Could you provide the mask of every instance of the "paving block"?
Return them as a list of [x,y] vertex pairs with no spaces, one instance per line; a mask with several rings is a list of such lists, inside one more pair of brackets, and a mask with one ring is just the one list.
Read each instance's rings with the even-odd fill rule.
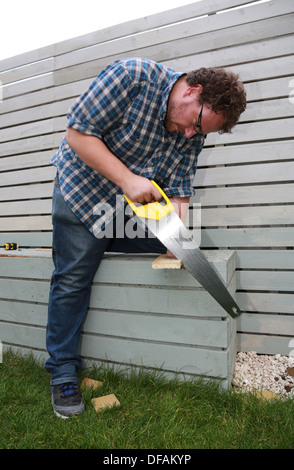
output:
[[120,404],[119,400],[118,400],[114,394],[110,394],[108,395],[96,398],[93,398],[91,401],[93,405],[96,412],[102,411],[102,410],[106,408],[110,408],[115,406],[119,406]]
[[94,390],[103,386],[103,382],[102,382],[88,378],[84,378],[81,383],[81,388],[83,387],[88,388]]

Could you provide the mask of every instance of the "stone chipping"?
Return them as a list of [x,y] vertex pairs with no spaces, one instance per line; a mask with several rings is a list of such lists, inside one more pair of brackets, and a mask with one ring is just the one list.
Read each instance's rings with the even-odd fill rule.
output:
[[272,355],[266,355],[258,354],[254,351],[248,352],[238,352],[236,359],[235,368],[233,376],[232,385],[238,390],[250,391],[265,390],[270,391],[282,398],[294,398],[294,356],[284,356],[280,354]]

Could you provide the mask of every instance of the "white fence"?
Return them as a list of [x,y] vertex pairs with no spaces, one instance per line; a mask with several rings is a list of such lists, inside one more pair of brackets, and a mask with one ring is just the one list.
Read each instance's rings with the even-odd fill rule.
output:
[[47,164],[58,146],[66,128],[66,113],[75,98],[81,93],[104,66],[114,59],[130,56],[142,56],[154,59],[179,71],[187,71],[203,66],[224,66],[239,74],[247,87],[248,107],[232,135],[211,134],[200,157],[195,183],[197,194],[193,201],[202,205],[202,249],[236,250],[237,263],[237,301],[243,312],[238,322],[238,350],[290,354],[294,331],[294,253],[293,188],[294,170],[293,155],[294,105],[293,101],[294,79],[294,4],[292,0],[274,0],[264,3],[245,0],[204,0],[184,7],[130,22],[29,52],[0,62],[0,79],[2,86],[0,149],[0,245],[13,240],[23,247],[51,247],[51,205],[52,183],[56,171]]

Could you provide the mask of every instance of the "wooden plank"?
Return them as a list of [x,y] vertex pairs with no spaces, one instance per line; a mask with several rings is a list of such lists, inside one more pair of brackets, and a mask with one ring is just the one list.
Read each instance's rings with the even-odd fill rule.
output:
[[[83,335],[81,343],[81,353],[83,357],[115,362],[120,363],[136,364],[159,368],[163,368],[163,370],[177,371],[183,373],[187,372],[198,375],[216,376],[220,378],[227,377],[230,366],[228,362],[229,355],[228,351],[199,348],[190,348],[173,344],[164,344],[150,343],[111,337],[100,337],[98,342],[96,335]],[[41,350],[45,350],[45,328],[31,327],[14,324],[10,324],[2,322],[1,327],[3,342],[29,348],[37,348]]]
[[184,373],[189,373],[199,375],[226,377],[228,373],[228,355],[227,351],[212,350],[199,348],[189,348],[182,346],[167,344],[153,343],[125,340],[122,338],[107,337],[99,336],[99,340],[95,335],[88,335],[82,341],[80,352],[84,357],[97,359],[120,363],[136,364]]
[[278,313],[285,314],[294,314],[294,294],[278,293],[261,293],[245,292],[243,293],[236,293],[236,299],[237,303],[243,311],[252,312]]
[[191,200],[191,205],[190,212],[192,209],[192,203],[196,204],[200,203],[202,207],[221,205],[232,205],[236,206],[240,205],[261,204],[270,204],[272,203],[277,204],[294,202],[294,184],[273,184],[271,185],[243,186],[197,189],[196,195]]
[[208,148],[204,148],[201,153],[198,160],[198,168],[211,166],[230,164],[251,163],[266,162],[284,160],[291,160],[294,146],[294,140],[285,141],[281,143],[280,141],[276,142],[264,142],[248,143],[231,146],[228,145],[224,146],[219,146]]
[[36,198],[51,197],[53,192],[53,182],[48,183],[12,186],[0,188],[0,201],[24,200],[31,198]]
[[54,76],[52,71],[43,75],[31,78],[30,80],[24,80],[19,82],[8,84],[4,87],[3,92],[3,100],[6,100],[12,97],[35,91],[54,86]]
[[198,346],[222,348],[228,348],[230,341],[230,337],[228,324],[226,321],[189,318],[169,314],[163,315],[134,314],[127,312],[118,312],[109,310],[105,311],[101,310],[97,311],[90,309],[85,320],[83,327],[83,333],[106,335],[146,341],[153,341],[191,345]]
[[33,92],[8,99],[4,100],[1,104],[0,110],[0,114],[5,114],[17,110],[24,109],[42,104],[50,103],[55,101],[55,89],[56,88],[52,87],[47,89]]
[[19,125],[15,127],[4,128],[0,133],[0,143],[22,139],[33,136],[38,136],[46,134],[52,134],[54,129],[54,123],[53,119],[45,119],[47,120],[37,121],[27,124]]
[[293,105],[288,98],[283,98],[279,99],[274,99],[267,101],[249,102],[247,105],[246,111],[242,114],[239,121],[240,123],[248,121],[257,121],[273,119],[282,118],[293,117]]
[[43,150],[53,150],[55,146],[54,136],[50,133],[46,135],[39,136],[7,142],[2,143],[0,149],[0,156],[6,156],[26,153],[27,152],[31,152]]
[[12,217],[14,218],[6,217],[0,217],[0,231],[15,232],[27,230],[27,231],[42,230],[52,230],[52,223],[51,216],[32,216],[26,217]]
[[[23,250],[14,254],[9,254],[2,248],[0,252],[1,264],[1,278],[10,277],[18,279],[22,279],[45,280],[49,282],[54,268],[51,252],[37,252],[34,250]],[[27,251],[34,252],[29,255]]]
[[[267,58],[263,60],[261,56],[254,64],[248,62],[244,63],[240,63],[236,65],[231,65],[229,69],[235,73],[239,74],[243,82],[274,78],[282,76],[291,75],[294,73],[294,68],[293,59],[292,55],[288,55],[284,57],[273,57]],[[255,42],[254,48],[258,46]],[[245,44],[243,47],[246,48]]]
[[283,337],[279,336],[269,335],[241,334],[238,336],[238,340],[237,349],[246,352],[251,351],[255,351],[260,354],[274,354],[289,355],[292,348],[290,347],[289,343],[290,341],[288,336]]
[[270,290],[271,291],[284,291],[289,292],[293,291],[294,283],[294,271],[290,272],[286,272],[260,271],[261,270],[255,271],[244,270],[236,272],[236,285],[237,289],[241,290],[262,291]]
[[285,97],[288,98],[289,94],[289,77],[285,77],[283,78],[277,78],[247,83],[245,86],[247,95],[248,102],[255,100],[266,100],[268,99]]
[[51,214],[52,204],[51,198],[47,200],[41,199],[43,200],[29,200],[24,202],[22,201],[12,202],[8,202],[0,203],[0,217],[7,216],[23,215],[42,214],[42,215],[47,214]]
[[45,151],[39,151],[21,155],[0,158],[0,171],[18,170],[24,168],[31,168],[37,166],[37,167],[48,165],[49,162],[53,154],[53,150],[49,150]]
[[[105,254],[98,271],[94,278],[94,285],[105,284],[158,286],[189,287],[201,287],[187,270],[174,271],[158,271],[152,269],[152,262],[156,257],[156,255]],[[8,252],[0,248],[1,265],[2,277],[11,277],[31,279],[37,278],[50,280],[53,267],[51,259],[51,253],[27,249],[20,252]],[[229,250],[211,250],[202,252],[218,272],[226,285],[229,284],[235,271],[235,264],[234,253]]]
[[19,124],[23,124],[27,122],[31,122],[55,117],[56,116],[65,115],[73,102],[72,98],[61,101],[48,103],[46,104],[42,104],[31,107],[29,109],[25,108],[17,111],[13,111],[6,114],[5,119],[5,127],[18,125]]
[[[168,28],[164,28],[150,31],[144,31],[136,36],[121,38],[118,40],[110,41],[95,45],[89,48],[85,48],[56,57],[56,69],[67,67],[77,63],[81,64],[98,57],[109,56],[128,52],[131,50],[138,50],[152,46],[166,43],[170,43],[180,38],[186,38],[188,49],[190,38],[196,31],[198,35],[209,32],[209,36],[214,39],[213,35],[214,31],[221,30],[220,41],[215,43],[219,47],[224,45],[228,46],[227,42],[227,35],[231,34],[233,44],[238,43],[237,37],[241,36],[243,42],[248,42],[248,34],[245,38],[242,25],[248,30],[248,25],[245,23],[251,23],[250,29],[252,40],[255,40],[255,31],[254,27],[256,23],[256,34],[262,33],[263,38],[266,33],[262,27],[262,24],[270,19],[276,23],[275,35],[278,35],[279,19],[275,16],[290,14],[294,11],[287,0],[280,0],[280,5],[274,2],[269,4],[266,10],[263,5],[257,5],[253,7],[239,10],[230,10],[221,15],[214,15],[172,25]],[[198,44],[202,42],[193,37],[196,49],[198,49]],[[235,38],[233,31],[228,31],[230,28],[236,31],[238,36]],[[141,57],[141,53],[136,55]],[[272,29],[270,34],[272,37]]]
[[0,242],[1,246],[8,242],[12,240],[19,244],[21,248],[28,247],[52,247],[52,232],[42,232],[39,230],[34,231],[26,232],[25,231],[21,232],[10,232],[0,233]]
[[294,250],[286,250],[288,249],[280,250],[254,250],[256,249],[248,250],[240,250],[242,249],[236,251],[237,266],[246,269],[252,268],[253,269],[278,269],[282,270],[287,269],[294,269]]
[[213,248],[231,248],[250,247],[248,248],[270,247],[274,248],[281,247],[294,247],[294,231],[293,227],[278,227],[266,228],[260,227],[258,228],[244,228],[224,229],[220,228],[214,229],[206,229],[201,231],[201,245],[202,249]]
[[[167,42],[167,31],[163,32],[162,40],[158,39],[158,44],[148,44],[148,40],[155,43],[153,31],[146,39],[143,33],[137,38],[127,38],[105,44],[99,44],[90,48],[87,55],[84,50],[71,53],[69,61],[65,63],[60,63],[60,70],[55,73],[56,84],[63,84],[75,80],[80,80],[92,76],[96,76],[98,71],[114,60],[128,56],[134,55],[142,57],[150,57],[159,62],[164,63],[178,70],[195,70],[195,64],[204,64],[209,67],[205,54],[209,57],[216,49],[221,50],[221,55],[216,62],[211,61],[213,66],[222,65],[228,65],[226,55],[231,56],[227,49],[233,44],[240,44],[245,45],[248,41],[248,24],[207,32],[207,26],[201,24],[204,33],[195,35],[195,31],[199,31],[199,22],[188,34],[185,29],[179,33],[179,37]],[[250,24],[250,34],[251,42],[264,40],[272,38],[272,32],[274,27],[276,36],[293,33],[293,18],[283,16]],[[250,44],[249,54],[251,61],[255,51]],[[185,58],[182,64],[180,58],[183,50],[185,50]],[[243,57],[234,54],[234,64],[238,63],[240,59],[236,61],[236,57]],[[269,57],[282,54],[270,52]],[[189,62],[189,56],[193,56],[193,60]],[[147,41],[144,45],[142,35]],[[82,63],[85,67],[76,65]],[[220,60],[225,61],[219,64]]]
[[5,177],[1,182],[1,187],[8,186],[17,185],[40,182],[44,182],[53,181],[56,175],[56,169],[52,166],[47,166],[49,167],[35,168],[24,170],[8,172],[5,173]]
[[294,316],[290,315],[281,315],[259,314],[256,313],[252,314],[247,313],[243,313],[238,320],[238,330],[242,332],[260,334],[282,335],[289,336],[289,332],[294,331]]
[[177,56],[179,57],[162,60],[163,63],[177,70],[189,71],[195,69],[195,64],[205,64],[206,67],[220,66],[225,67],[231,67],[252,62],[252,76],[254,79],[254,66],[257,61],[268,59],[294,53],[294,45],[291,36],[273,37],[269,37],[254,43],[242,44],[221,49],[221,50],[213,48],[212,50],[196,53],[191,52],[191,54],[184,57]]
[[[191,345],[193,344],[208,347],[228,348],[230,340],[230,334],[227,321],[186,318],[164,316],[134,315],[130,313],[106,311],[101,311],[89,310],[83,326],[83,333],[115,336],[148,341],[158,341],[170,343],[185,344]],[[46,304],[26,303],[25,308],[23,303],[14,301],[0,300],[0,322],[11,322],[30,326],[46,327],[47,321],[47,308]]]
[[181,269],[182,267],[182,261],[175,258],[171,258],[169,257],[165,254],[163,254],[156,258],[152,263],[152,268],[155,269]]
[[26,326],[18,324],[14,324],[2,322],[1,325],[1,334],[4,342],[9,344],[28,347],[30,349],[35,348],[44,350],[46,347],[46,328],[35,327],[31,326]]
[[192,315],[209,317],[214,316],[218,317],[224,314],[215,300],[203,291],[194,289],[185,291],[185,295],[178,295],[181,293],[176,289],[161,289],[141,287],[129,287],[127,290],[107,285],[97,293],[96,290],[93,291],[90,302],[90,307],[102,309],[112,309],[122,311],[145,311],[153,313],[165,313],[163,312],[177,313],[181,312],[185,315]]
[[45,282],[34,280],[34,281],[22,279],[23,280],[11,279],[0,279],[0,298],[2,299],[20,301],[37,302],[47,304],[49,296],[49,282]]
[[[233,130],[233,134],[221,134],[213,133],[209,134],[206,140],[206,145],[222,145],[227,144],[231,145],[235,143],[243,142],[245,143],[255,141],[265,141],[277,139],[292,138],[293,136],[293,132],[294,118],[287,118],[282,120],[273,120],[262,122],[258,122],[238,124]],[[289,92],[289,88],[285,91],[280,91],[281,95],[288,96]]]
[[0,322],[11,322],[26,325],[36,326],[41,327],[46,327],[47,323],[48,310],[48,306],[46,304],[26,303],[25,308],[23,302],[16,302],[13,300],[0,300]]
[[[13,69],[9,68],[1,72],[0,73],[0,80],[3,85],[13,82],[24,80],[29,78],[34,77],[48,73],[52,72],[54,68],[54,61],[53,57],[49,57],[49,58],[22,66]],[[2,61],[0,61],[0,69],[2,64]]]
[[294,166],[293,162],[287,162],[283,163],[270,163],[250,165],[212,168],[208,169],[203,169],[199,168],[196,175],[194,184],[196,188],[200,187],[230,184],[234,185],[243,184],[250,184],[263,183],[289,181],[294,173]]
[[294,224],[294,215],[293,206],[289,205],[276,205],[272,206],[263,206],[223,208],[202,208],[201,215],[201,223],[203,227],[218,226],[256,226],[290,224]]
[[28,64],[49,58],[54,55],[54,49],[55,49],[54,45],[50,45],[38,49],[20,54],[16,56],[5,59],[0,62],[0,71],[4,71],[16,68],[20,66]]
[[58,55],[74,50],[91,46],[100,42],[104,42],[142,32],[143,31],[162,27],[204,15],[210,15],[224,9],[237,7],[251,2],[244,0],[222,0],[221,7],[217,0],[207,0],[190,4],[152,15],[134,20],[107,28],[55,44],[55,48]]
[[[54,55],[58,55],[73,49],[86,47],[101,41],[108,41],[126,35],[130,35],[143,30],[157,28],[175,22],[193,18],[198,15],[206,14],[215,12],[219,10],[219,6],[215,0],[206,0],[204,1],[195,3],[139,19],[134,20],[95,32],[80,36],[79,37],[63,41],[56,44],[44,47],[28,52],[0,61],[0,71],[18,67],[45,59]],[[245,0],[222,0],[222,8],[229,8],[249,3]]]

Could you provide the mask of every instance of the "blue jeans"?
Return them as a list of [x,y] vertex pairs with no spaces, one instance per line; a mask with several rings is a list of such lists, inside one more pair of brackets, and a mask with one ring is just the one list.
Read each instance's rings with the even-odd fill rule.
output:
[[97,238],[92,235],[83,223],[75,216],[62,197],[58,182],[56,180],[53,196],[52,218],[53,222],[53,246],[52,253],[54,265],[54,269],[51,280],[48,309],[48,320],[46,334],[46,346],[50,357],[45,363],[45,368],[51,375],[51,384],[54,385],[66,382],[78,382],[77,372],[82,366],[82,360],[77,354],[81,330],[81,326],[87,311],[91,292],[91,287],[93,279],[105,252],[146,253],[164,253],[166,249],[157,238],[114,238]]

